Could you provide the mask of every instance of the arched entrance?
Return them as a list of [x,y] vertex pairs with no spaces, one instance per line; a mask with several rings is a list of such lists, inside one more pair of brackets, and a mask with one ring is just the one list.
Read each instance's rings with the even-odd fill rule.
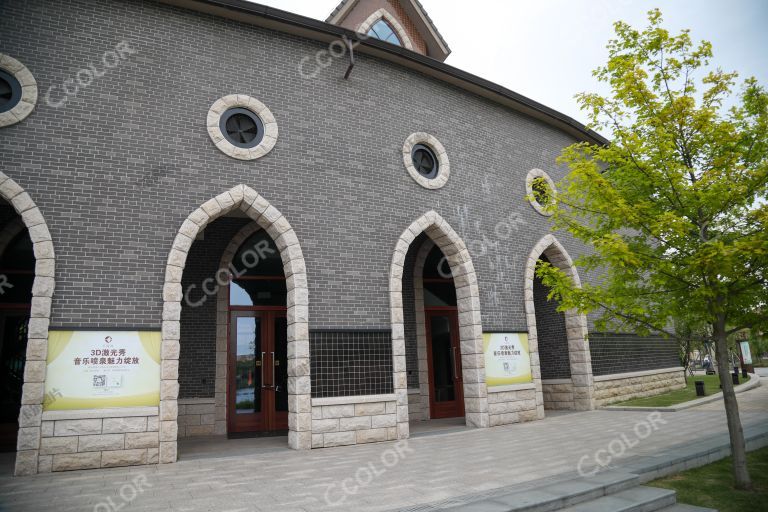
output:
[[[0,244],[3,248],[4,264],[15,268],[7,268],[6,278],[11,285],[14,279],[19,287],[7,290],[12,293],[6,296],[16,302],[17,308],[4,308],[5,321],[3,329],[3,351],[9,350],[7,360],[17,368],[13,372],[18,375],[21,353],[25,354],[23,365],[23,380],[19,405],[14,401],[11,407],[16,407],[18,426],[15,469],[15,475],[37,474],[41,431],[42,405],[44,400],[47,347],[52,298],[54,292],[55,258],[53,244],[48,227],[39,209],[29,195],[12,179],[0,171],[0,196],[9,207],[6,226],[0,230]],[[24,311],[29,317],[24,327]]]
[[535,245],[527,260],[524,293],[529,342],[532,352],[538,352],[541,374],[540,387],[536,389],[543,393],[544,409],[590,410],[594,408],[594,386],[589,348],[587,341],[587,318],[573,309],[563,313],[556,311],[557,304],[546,299],[547,290],[535,274],[536,264],[540,259],[548,262],[564,271],[580,286],[580,279],[576,268],[566,250],[552,234],[548,234]]
[[[436,212],[430,211],[410,225],[402,234],[396,245],[390,272],[390,293],[393,352],[394,386],[398,401],[398,428],[401,433],[408,430],[408,400],[403,303],[403,272],[413,272],[413,268],[405,268],[406,257],[412,244],[423,232],[438,250],[433,257],[437,263],[445,257],[450,271],[450,278],[438,276],[429,291],[441,290],[443,297],[455,302],[455,306],[444,306],[444,310],[434,309],[431,315],[428,308],[417,309],[417,331],[423,334],[424,339],[431,338],[433,328],[440,330],[439,359],[429,362],[431,351],[419,349],[420,368],[418,372],[423,373],[421,362],[426,361],[428,366],[438,364],[444,371],[440,388],[450,409],[437,414],[460,415],[462,406],[468,427],[489,427],[488,400],[485,378],[479,293],[473,262],[465,244],[449,224]],[[434,379],[431,384],[430,411],[436,411],[433,398],[437,398]],[[423,330],[419,327],[418,318],[423,314]],[[420,376],[420,386],[423,390],[424,377]],[[447,291],[452,282],[453,293]],[[423,258],[429,260],[429,252]],[[430,385],[427,378],[427,393]],[[456,313],[448,313],[449,308]]]
[[[182,277],[188,254],[195,239],[213,221],[237,210],[254,221],[273,244],[274,250],[278,251],[283,272],[284,292],[284,304],[285,340],[285,378],[287,382],[287,422],[289,447],[296,449],[311,449],[311,413],[309,363],[308,294],[306,267],[297,236],[287,219],[263,197],[247,186],[239,185],[208,201],[189,215],[180,228],[169,255],[163,292],[162,361],[160,417],[160,463],[172,463],[177,459],[179,371],[180,337],[180,323],[183,296]],[[226,355],[224,361],[217,360],[217,390],[220,390],[220,382],[226,383],[226,371],[219,373],[219,367],[228,367]],[[243,320],[243,332],[250,330],[254,343],[256,334],[255,320]],[[217,340],[217,358],[222,354],[228,354]],[[247,370],[245,376],[246,387],[255,387],[253,380],[248,386]],[[271,352],[260,347],[259,356],[262,363],[261,352]],[[223,407],[227,404],[217,402],[217,406]],[[244,314],[244,318],[256,318]]]

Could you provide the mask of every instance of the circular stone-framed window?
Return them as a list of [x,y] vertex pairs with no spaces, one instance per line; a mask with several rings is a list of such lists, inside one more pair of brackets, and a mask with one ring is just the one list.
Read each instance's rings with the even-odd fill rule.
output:
[[540,169],[532,169],[528,174],[526,180],[526,191],[530,203],[537,212],[545,216],[551,216],[554,212],[549,210],[555,198],[556,186],[554,182],[546,172]]
[[0,53],[0,127],[16,124],[26,118],[32,111],[37,103],[38,95],[37,83],[29,69],[17,60],[7,55]]
[[438,189],[444,186],[450,175],[450,163],[444,146],[433,136],[422,132],[412,134],[406,139],[403,149],[404,164],[411,177],[421,186],[428,189]]
[[249,96],[238,94],[222,97],[213,104],[208,112],[207,125],[208,133],[214,143],[221,151],[229,156],[242,160],[252,160],[260,158],[270,152],[277,142],[278,132],[277,123],[271,111],[261,102]]

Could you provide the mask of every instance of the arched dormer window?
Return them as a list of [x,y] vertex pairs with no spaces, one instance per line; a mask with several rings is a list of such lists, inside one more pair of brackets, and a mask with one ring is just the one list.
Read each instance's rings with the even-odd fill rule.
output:
[[391,25],[383,19],[379,19],[370,29],[367,34],[372,37],[400,46],[402,46],[402,42],[395,32]]

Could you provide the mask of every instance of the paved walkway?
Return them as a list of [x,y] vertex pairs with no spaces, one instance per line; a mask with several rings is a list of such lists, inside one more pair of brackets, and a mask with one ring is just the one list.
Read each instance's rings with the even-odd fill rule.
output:
[[[626,411],[597,411],[554,415],[541,421],[480,430],[474,429],[419,436],[401,444],[391,443],[297,452],[279,448],[215,459],[193,458],[171,465],[73,472],[18,478],[0,476],[0,511],[92,511],[262,512],[346,510],[381,511],[410,507],[483,492],[575,471],[580,460],[589,469],[599,449],[619,451],[622,442],[626,451],[612,460],[610,465],[620,468],[638,457],[669,453],[677,445],[728,434],[721,402],[663,415],[648,437],[648,413]],[[743,424],[749,431],[768,431],[768,385],[740,394]]]

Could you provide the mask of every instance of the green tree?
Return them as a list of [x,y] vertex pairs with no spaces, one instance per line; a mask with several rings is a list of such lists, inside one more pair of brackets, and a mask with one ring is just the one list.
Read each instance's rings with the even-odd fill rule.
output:
[[[609,62],[593,73],[610,91],[606,94],[582,93],[576,97],[590,118],[590,126],[611,136],[609,145],[578,143],[566,148],[559,159],[569,170],[550,205],[554,230],[566,230],[593,250],[576,261],[581,269],[602,277],[578,289],[562,271],[543,263],[536,270],[562,308],[601,313],[598,327],[659,333],[677,337],[672,325],[703,325],[714,342],[720,375],[729,374],[727,335],[745,328],[766,330],[764,310],[768,297],[768,207],[764,201],[768,187],[768,95],[755,79],[746,79],[739,94],[732,93],[738,74],[709,68],[712,49],[710,42],[693,43],[687,30],[674,36],[662,27],[661,12],[649,11],[649,26],[639,31],[623,22],[614,23],[616,37],[608,43]],[[723,391],[737,489],[751,488],[738,406],[730,378],[723,380]]]

